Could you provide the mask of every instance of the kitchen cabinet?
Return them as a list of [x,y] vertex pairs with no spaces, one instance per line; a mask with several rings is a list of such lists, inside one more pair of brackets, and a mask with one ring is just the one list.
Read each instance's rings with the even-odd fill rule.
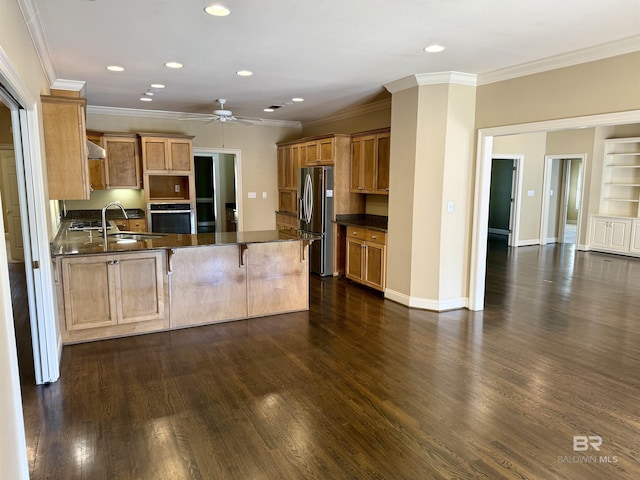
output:
[[[89,182],[90,186],[90,191],[97,190],[102,190],[106,189],[105,159],[88,159]],[[97,145],[103,147],[102,138],[102,133],[90,131],[87,131],[87,140],[91,141]]]
[[145,173],[178,173],[191,174],[193,170],[192,136],[162,134],[140,133],[143,168]]
[[631,232],[631,236],[629,250],[630,254],[636,256],[640,256],[640,219],[636,219],[632,221]]
[[126,219],[122,218],[123,219],[111,219],[110,221],[114,223],[117,228],[121,231],[140,232],[147,232],[145,219],[135,218]]
[[[167,318],[167,286],[163,251],[145,251],[139,253],[103,255],[92,255],[63,257],[60,261],[64,315],[63,339],[67,342],[130,334],[147,329],[154,330],[162,326]],[[146,322],[151,323],[141,328],[137,325]]]
[[386,283],[386,232],[361,227],[347,226],[346,239],[346,260],[345,273],[347,278],[380,291],[384,291]]
[[[299,183],[299,168],[309,166],[332,166],[334,175],[333,200],[334,216],[344,214],[364,214],[366,197],[350,191],[350,179],[351,135],[337,134],[328,134],[315,137],[308,137],[291,141],[278,143],[278,213],[291,214],[297,216],[299,205],[298,193]],[[337,276],[340,270],[338,258],[342,248],[334,248],[333,257],[333,273]],[[338,230],[336,225],[332,224],[329,228],[327,234],[334,236],[333,244],[338,246]],[[285,228],[286,223],[282,222],[276,217],[277,228]],[[285,165],[296,172],[288,174]]]
[[86,99],[65,96],[51,95],[41,95],[43,130],[47,168],[48,191],[50,199],[65,200],[85,200],[90,198],[90,186],[85,117]]
[[590,227],[591,237],[590,247],[594,250],[602,250],[617,253],[630,254],[631,234],[632,220],[629,218],[618,217],[598,216],[595,215],[591,217],[591,223]]
[[388,195],[389,187],[390,132],[389,128],[375,131],[358,133],[352,136],[351,149],[351,159],[350,190],[355,193],[379,194]]
[[278,160],[278,210],[284,212],[288,212],[296,214],[298,210],[297,193],[299,181],[300,156],[299,158],[300,147],[297,145],[278,146],[277,156]]
[[111,189],[121,188],[138,189],[142,188],[139,147],[139,140],[136,134],[105,134],[102,138],[102,145],[106,152],[105,166],[106,178],[106,188]]
[[294,215],[288,214],[284,214],[280,212],[276,212],[276,230],[298,230],[298,217]]

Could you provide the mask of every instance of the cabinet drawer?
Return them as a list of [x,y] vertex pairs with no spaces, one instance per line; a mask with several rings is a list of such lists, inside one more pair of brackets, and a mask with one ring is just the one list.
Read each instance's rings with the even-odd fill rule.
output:
[[386,232],[375,230],[371,230],[367,229],[366,231],[365,229],[365,240],[371,242],[382,244],[386,244]]
[[365,239],[367,230],[366,228],[347,225],[346,232],[347,230],[347,237]]

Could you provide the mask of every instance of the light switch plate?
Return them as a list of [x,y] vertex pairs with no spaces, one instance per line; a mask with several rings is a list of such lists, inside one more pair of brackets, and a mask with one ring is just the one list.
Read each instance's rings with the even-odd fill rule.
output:
[[267,192],[262,192],[262,197],[263,199],[267,199],[268,197]]
[[257,198],[256,193],[257,192],[248,192],[248,198],[253,199]]
[[533,190],[529,190],[528,189],[527,194],[530,197],[534,197],[535,195],[535,191]]

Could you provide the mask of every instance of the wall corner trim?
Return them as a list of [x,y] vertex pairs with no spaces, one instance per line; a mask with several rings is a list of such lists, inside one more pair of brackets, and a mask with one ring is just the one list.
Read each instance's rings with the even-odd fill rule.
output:
[[473,86],[477,86],[477,75],[467,73],[451,71],[441,72],[417,74],[402,78],[383,85],[391,94],[396,93],[413,87],[420,86],[440,84],[455,84]]

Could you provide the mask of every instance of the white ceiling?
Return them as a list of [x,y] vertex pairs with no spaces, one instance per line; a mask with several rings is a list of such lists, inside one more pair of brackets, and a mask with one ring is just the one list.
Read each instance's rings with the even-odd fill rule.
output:
[[[582,50],[604,52],[620,43],[627,50],[640,50],[640,0],[220,0],[19,0],[34,34],[41,27],[40,53],[57,79],[85,81],[88,105],[169,111],[207,113],[216,108],[215,98],[228,98],[227,106],[234,114],[280,120],[311,121],[385,96],[384,84],[413,74],[449,71],[482,74]],[[166,89],[147,103],[139,101],[141,94],[155,82],[166,84]],[[204,13],[203,8],[214,3],[223,4],[232,10],[228,17],[213,17]],[[304,103],[287,105],[273,113],[262,112],[265,107],[290,101],[292,97],[304,97]],[[446,46],[445,52],[427,55],[422,48],[434,42]],[[171,70],[162,65],[169,60],[184,63],[182,70]],[[123,73],[111,73],[104,68],[112,63],[127,68]],[[243,69],[253,70],[254,76],[242,78],[234,72]],[[597,50],[591,47],[610,44]]]

